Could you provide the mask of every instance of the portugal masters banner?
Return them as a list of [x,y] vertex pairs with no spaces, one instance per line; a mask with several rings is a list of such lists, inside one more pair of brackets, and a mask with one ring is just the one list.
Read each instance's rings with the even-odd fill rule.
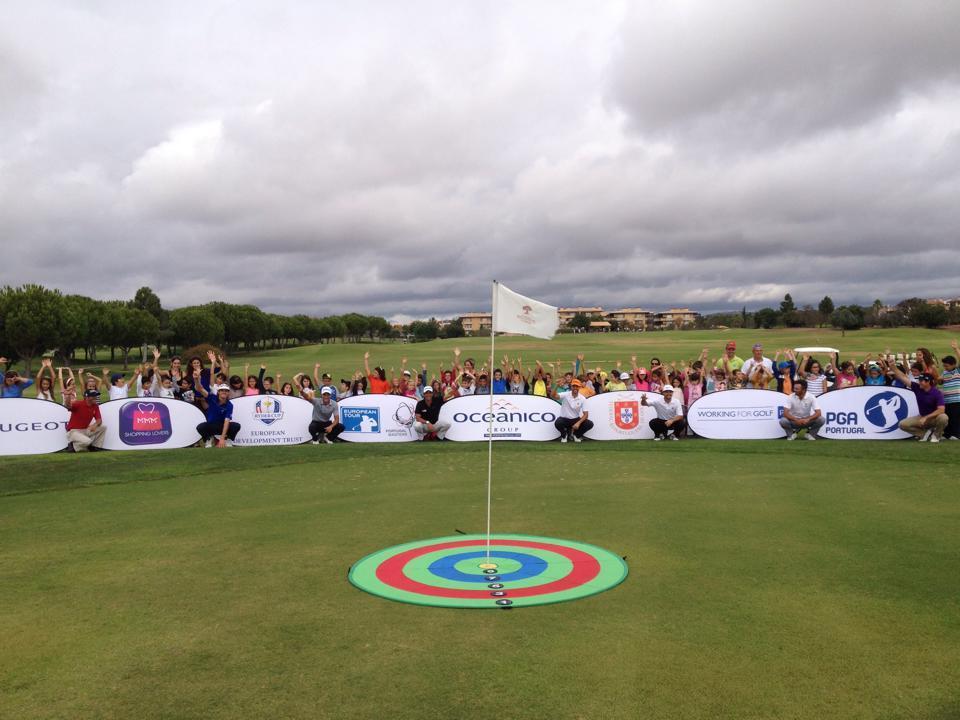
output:
[[308,429],[312,416],[313,405],[299,397],[272,395],[257,395],[237,398],[232,400],[234,409],[233,420],[242,426],[234,442],[237,446],[270,445],[293,445],[305,443],[310,440]]
[[19,455],[48,453],[62,450],[67,446],[66,427],[69,417],[69,411],[60,404],[43,400],[20,398],[7,398],[0,401],[0,455]]
[[101,415],[106,431],[103,448],[111,450],[168,449],[188,447],[200,439],[195,426],[205,421],[204,413],[190,403],[173,399],[149,398],[131,398],[107,402],[100,406]]
[[773,439],[785,437],[785,432],[778,422],[788,398],[785,394],[770,390],[750,389],[740,389],[710,393],[693,402],[688,410],[688,426],[699,436],[711,439]]
[[899,388],[883,386],[859,386],[825,393],[817,398],[825,423],[820,432],[821,436],[833,439],[853,439],[894,440],[907,438],[912,436],[899,429],[899,422],[907,417],[919,415],[916,399],[912,391]]
[[662,394],[654,392],[625,391],[604,393],[587,398],[583,407],[589,414],[589,419],[594,423],[594,427],[586,433],[586,437],[593,440],[651,439],[655,436],[647,423],[656,416],[655,408],[642,406],[640,402],[642,396],[646,393],[649,403],[662,399]]
[[440,410],[439,420],[448,422],[452,425],[446,435],[448,439],[456,441],[486,441],[490,439],[489,430],[492,417],[493,440],[520,440],[549,441],[560,437],[554,423],[559,414],[560,404],[544,397],[525,395],[494,395],[492,416],[490,411],[490,397],[485,395],[456,398],[445,403]]
[[401,396],[372,394],[345,398],[339,402],[340,422],[345,426],[340,438],[352,442],[409,442],[418,438],[412,426],[415,418],[414,411],[418,400]]

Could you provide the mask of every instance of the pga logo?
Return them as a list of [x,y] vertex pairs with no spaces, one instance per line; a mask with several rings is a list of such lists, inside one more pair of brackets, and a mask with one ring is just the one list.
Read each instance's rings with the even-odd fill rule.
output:
[[876,429],[880,434],[892,432],[898,429],[899,423],[907,417],[908,411],[907,403],[896,393],[888,391],[873,396],[865,403],[864,410],[865,417]]
[[341,409],[340,417],[341,421],[344,426],[344,432],[369,433],[381,433],[380,413],[380,409],[375,407],[346,407]]

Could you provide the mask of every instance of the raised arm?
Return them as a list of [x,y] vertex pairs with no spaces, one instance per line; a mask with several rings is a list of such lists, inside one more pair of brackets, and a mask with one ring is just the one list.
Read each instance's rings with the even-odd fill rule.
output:
[[370,355],[369,351],[364,351],[364,367],[366,376],[370,377],[371,373],[369,363],[369,359]]
[[195,390],[201,394],[206,399],[209,395],[208,391],[204,387],[201,381],[201,371],[196,369],[193,373],[194,382],[194,386]]

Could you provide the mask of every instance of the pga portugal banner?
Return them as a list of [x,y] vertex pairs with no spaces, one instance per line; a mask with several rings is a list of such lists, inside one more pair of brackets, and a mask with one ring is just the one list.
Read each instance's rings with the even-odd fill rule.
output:
[[451,423],[446,438],[456,441],[488,441],[491,419],[493,423],[493,440],[511,440],[548,441],[557,439],[560,435],[553,424],[559,415],[560,404],[545,397],[525,395],[494,395],[492,416],[490,410],[490,395],[458,397],[443,404],[438,420]]
[[895,440],[909,438],[910,434],[899,429],[899,422],[908,417],[920,415],[916,399],[912,391],[889,386],[859,386],[828,392],[816,398],[826,423],[820,431],[820,436],[832,439],[883,440]]
[[183,448],[195,444],[200,438],[195,427],[206,420],[203,413],[192,404],[180,400],[156,398],[132,398],[111,401],[100,405],[101,418],[106,429],[103,448],[111,450],[167,449]]
[[60,404],[43,400],[23,398],[7,398],[0,401],[0,455],[20,455],[50,453],[62,450],[67,446],[66,427],[69,418],[69,411]]
[[274,395],[254,395],[233,399],[233,420],[242,426],[234,442],[238,446],[287,445],[295,445],[304,443],[310,440],[308,428],[312,418],[313,407],[311,403],[298,397]]
[[340,421],[344,427],[341,439],[353,442],[408,442],[418,439],[413,427],[417,399],[402,396],[371,394],[344,398],[339,403]]
[[690,429],[701,437],[712,439],[771,439],[782,438],[786,435],[779,421],[787,401],[787,395],[772,390],[750,389],[738,389],[717,392],[704,395],[691,404],[687,413],[687,419]]
[[623,391],[598,394],[585,400],[584,408],[589,414],[589,419],[594,423],[594,427],[586,433],[586,437],[592,440],[652,439],[655,435],[649,426],[649,421],[657,416],[654,408],[641,406],[641,397],[646,394],[648,402],[662,400],[662,394],[655,392]]

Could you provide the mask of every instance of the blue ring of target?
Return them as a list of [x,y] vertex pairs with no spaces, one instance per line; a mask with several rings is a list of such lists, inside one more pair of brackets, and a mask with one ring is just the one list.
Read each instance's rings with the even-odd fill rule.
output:
[[[483,574],[478,570],[478,574],[467,574],[456,569],[455,565],[463,560],[488,557],[485,550],[448,555],[433,562],[428,568],[429,572],[439,577],[453,581],[484,583],[489,582],[488,575]],[[498,582],[514,581],[534,577],[544,572],[547,567],[547,563],[544,559],[524,553],[504,551],[492,551],[489,556],[493,558],[511,559],[520,563],[522,567],[512,572],[498,575]]]

